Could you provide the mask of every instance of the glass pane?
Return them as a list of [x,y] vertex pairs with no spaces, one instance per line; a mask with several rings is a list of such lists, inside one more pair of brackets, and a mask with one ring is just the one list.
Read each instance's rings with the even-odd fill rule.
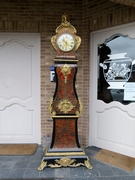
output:
[[119,34],[117,34],[104,41],[103,44],[98,45],[98,99],[102,100],[107,103],[114,101],[118,101],[124,104],[128,104],[135,101],[135,39],[131,38],[127,36],[123,36]]

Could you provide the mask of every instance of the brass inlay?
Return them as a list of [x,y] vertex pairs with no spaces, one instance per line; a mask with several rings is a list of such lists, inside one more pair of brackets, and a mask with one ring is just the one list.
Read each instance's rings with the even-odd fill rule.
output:
[[[62,21],[61,25],[56,28],[56,33],[59,33],[60,30],[64,28],[67,28],[71,30],[73,34],[74,33],[75,34],[77,32],[75,27],[70,24],[71,23],[67,21],[67,16],[65,13],[62,17]],[[73,50],[77,50],[79,47],[81,43],[81,38],[79,36],[75,36],[76,44],[75,49]]]
[[75,27],[70,24],[72,23],[68,22],[67,17],[67,16],[65,13],[62,17],[62,22],[56,29],[56,31],[55,29],[57,35],[52,36],[51,41],[51,42],[53,46],[56,50],[57,52],[58,47],[56,41],[57,41],[57,37],[61,30],[64,29],[65,33],[66,31],[70,31],[70,33],[74,35],[75,42],[75,46],[73,50],[76,51],[79,47],[81,43],[81,38],[79,36],[75,35],[76,33],[77,32]]
[[47,161],[43,161],[45,160],[43,158],[40,165],[38,168],[39,171],[43,170],[44,168],[48,166],[49,167],[53,168],[66,167],[72,167],[85,166],[89,169],[91,170],[93,168],[90,163],[88,158],[87,156],[87,160],[84,160],[84,163],[78,163],[74,162],[77,160],[73,159],[72,159],[68,157],[62,157],[62,158],[58,160],[57,158],[55,161],[57,163],[51,164],[47,164]]
[[75,27],[70,24],[72,23],[68,22],[67,17],[66,13],[65,15],[64,13],[62,16],[62,21],[61,25],[58,26],[55,31],[57,33],[59,33],[60,30],[64,28],[68,28],[69,29],[74,33],[76,33],[77,32]]
[[61,111],[65,114],[66,114],[74,108],[75,106],[72,105],[71,101],[67,100],[68,99],[65,99],[61,100],[57,107],[58,107],[60,111]]
[[64,76],[65,80],[65,83],[67,83],[67,76],[71,73],[71,69],[66,63],[62,68],[61,66],[61,71]]
[[82,114],[83,107],[80,99],[78,97],[79,105],[79,111],[76,111],[76,115],[79,116]]
[[91,170],[93,168],[90,163],[89,158],[87,156],[87,160],[84,161],[84,165],[89,169]]
[[83,163],[75,163],[76,160],[75,159],[71,159],[68,157],[64,157],[59,160],[56,159],[55,161],[56,163],[54,165],[52,164],[47,165],[51,167],[51,168],[58,167],[77,167],[81,165],[85,166],[84,165]]
[[62,166],[66,167],[70,165],[74,162],[75,162],[75,159],[71,159],[67,157],[64,157],[59,160],[55,160],[57,163],[58,164]]
[[[50,101],[48,109],[49,112],[53,118],[78,118],[82,113],[82,108],[83,110],[82,104],[79,98],[78,99],[80,107],[79,105],[79,111],[76,111],[75,115],[69,116],[71,115],[67,116],[59,116],[59,115],[57,116],[55,111],[52,111],[52,109],[53,97]],[[66,99],[63,100],[61,100],[57,107],[61,110],[59,111],[61,111],[65,114],[66,114],[70,111],[71,111],[73,107],[76,107],[72,105],[71,101],[70,101]]]
[[48,110],[51,115],[51,116],[55,116],[56,114],[56,112],[51,110],[53,109],[52,108],[53,98],[51,98],[49,105]]
[[38,168],[39,171],[43,170],[47,165],[47,162],[42,159],[40,166]]

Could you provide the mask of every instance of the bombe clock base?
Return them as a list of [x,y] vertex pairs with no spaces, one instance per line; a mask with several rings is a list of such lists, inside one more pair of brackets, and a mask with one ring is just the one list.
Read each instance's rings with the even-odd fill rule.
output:
[[88,156],[85,155],[84,149],[80,148],[62,149],[63,150],[50,149],[49,145],[46,149],[44,157],[42,159],[40,166],[38,168],[39,171],[44,169],[45,168],[49,167],[52,168],[69,167],[75,167],[84,166],[88,168],[88,169],[92,169],[92,165],[91,167]]

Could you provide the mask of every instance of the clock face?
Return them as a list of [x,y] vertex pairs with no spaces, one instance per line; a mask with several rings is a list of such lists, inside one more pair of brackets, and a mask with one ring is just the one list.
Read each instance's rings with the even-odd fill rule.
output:
[[57,42],[57,44],[60,50],[65,52],[69,52],[70,51],[74,48],[75,44],[75,41],[72,35],[68,34],[62,34],[62,35],[58,37]]

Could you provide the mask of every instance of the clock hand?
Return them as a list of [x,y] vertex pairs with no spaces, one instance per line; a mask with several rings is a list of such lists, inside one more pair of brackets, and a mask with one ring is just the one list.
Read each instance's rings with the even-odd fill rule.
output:
[[67,45],[67,42],[64,38],[63,40],[66,45]]

